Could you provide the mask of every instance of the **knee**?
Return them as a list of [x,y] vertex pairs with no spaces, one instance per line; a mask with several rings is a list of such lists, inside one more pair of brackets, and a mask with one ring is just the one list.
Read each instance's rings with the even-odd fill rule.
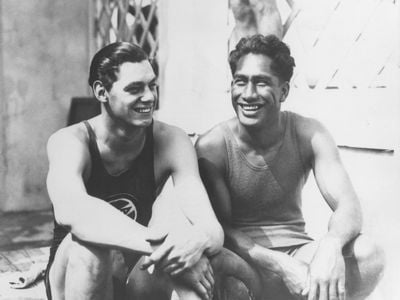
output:
[[264,270],[262,278],[264,287],[265,286],[272,286],[277,287],[284,284],[283,283],[282,279],[280,276],[273,272],[270,272],[265,271]]
[[69,248],[68,263],[68,269],[84,269],[94,275],[105,272],[111,272],[112,267],[111,250],[103,247],[101,247],[73,239]]
[[385,254],[383,248],[375,242],[368,238],[364,236],[360,236],[356,241],[354,245],[354,255],[359,265],[362,265],[365,270],[370,274],[378,278],[383,274],[385,267]]
[[[255,292],[250,290],[243,282],[235,277],[231,276],[225,276],[227,277],[223,278],[220,286],[217,286],[217,293],[221,299],[225,299],[246,300],[253,299],[254,295]],[[222,297],[220,296],[223,295]]]

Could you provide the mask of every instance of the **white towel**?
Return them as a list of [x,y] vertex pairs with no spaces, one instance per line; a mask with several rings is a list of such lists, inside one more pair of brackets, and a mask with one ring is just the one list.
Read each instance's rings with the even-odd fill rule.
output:
[[45,273],[46,264],[40,263],[36,263],[32,264],[29,270],[12,272],[4,274],[4,277],[8,282],[9,287],[15,289],[22,289],[28,287],[34,283],[38,280],[42,279],[44,277]]

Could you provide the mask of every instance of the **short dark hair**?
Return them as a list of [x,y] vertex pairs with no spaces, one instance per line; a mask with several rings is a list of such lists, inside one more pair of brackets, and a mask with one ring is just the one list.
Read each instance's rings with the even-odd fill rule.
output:
[[291,55],[289,47],[277,37],[274,35],[269,35],[265,36],[258,34],[241,39],[234,50],[230,52],[229,59],[229,64],[233,76],[236,71],[238,61],[244,56],[250,53],[255,54],[261,54],[267,56],[272,60],[271,65],[271,69],[280,80],[286,81],[290,81],[293,74],[293,69],[295,65],[294,59]]
[[88,83],[92,87],[94,82],[98,80],[102,82],[106,90],[109,91],[116,80],[120,65],[126,62],[132,62],[134,63],[149,60],[148,56],[139,46],[126,42],[116,42],[108,45],[98,51],[93,58],[90,67]]

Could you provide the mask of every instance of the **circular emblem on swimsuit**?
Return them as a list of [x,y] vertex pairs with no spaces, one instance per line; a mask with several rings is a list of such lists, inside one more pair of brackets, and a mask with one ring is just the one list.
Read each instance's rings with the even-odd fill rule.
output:
[[129,194],[121,193],[123,194],[119,194],[113,195],[107,198],[106,201],[113,206],[129,217],[136,221],[138,213],[135,203],[139,202],[137,200],[133,195]]

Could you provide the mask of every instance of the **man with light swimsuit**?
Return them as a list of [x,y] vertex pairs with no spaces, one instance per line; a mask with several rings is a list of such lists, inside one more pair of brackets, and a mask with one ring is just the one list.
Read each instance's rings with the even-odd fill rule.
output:
[[[340,158],[338,150],[331,136],[324,126],[316,120],[286,111],[281,111],[281,104],[287,98],[290,88],[290,81],[295,63],[288,47],[275,36],[255,35],[241,40],[228,57],[233,77],[231,88],[231,98],[236,117],[217,125],[199,138],[196,145],[201,175],[218,218],[224,227],[226,247],[240,256],[259,274],[257,280],[261,280],[262,290],[255,292],[257,299],[317,299],[322,300],[345,299],[363,299],[373,291],[384,269],[383,251],[364,235],[360,235],[362,220],[360,204]],[[313,241],[306,232],[301,203],[301,192],[311,170],[314,174],[319,190],[333,212],[330,219],[327,233],[318,241]]]

